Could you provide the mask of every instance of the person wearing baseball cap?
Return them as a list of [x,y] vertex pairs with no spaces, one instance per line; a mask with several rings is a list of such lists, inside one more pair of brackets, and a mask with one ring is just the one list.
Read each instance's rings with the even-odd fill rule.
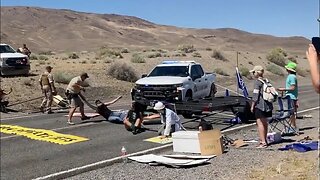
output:
[[56,89],[54,83],[53,75],[51,73],[53,67],[49,66],[46,66],[46,71],[40,75],[39,82],[41,90],[44,96],[43,100],[40,106],[40,110],[41,112],[45,112],[49,114],[53,113],[51,109],[51,107],[53,100],[53,95],[56,95]]
[[264,68],[262,66],[259,65],[255,66],[254,67],[254,68],[248,72],[255,74],[256,72],[262,74],[264,72]]
[[[285,87],[283,87],[277,88],[277,90],[283,93],[285,93],[285,96],[289,96],[292,101],[293,99],[294,104],[295,112],[297,112],[298,104],[298,82],[296,74],[297,64],[293,62],[289,61],[285,67],[288,73],[288,75],[286,79],[286,82]],[[292,127],[296,128],[293,130],[288,130],[288,133],[299,133],[299,131],[296,124],[296,113],[295,113],[290,116],[290,120]]]
[[79,107],[81,115],[81,120],[85,120],[90,118],[84,115],[84,105],[83,101],[86,101],[85,97],[82,95],[81,91],[85,91],[85,87],[84,89],[86,79],[89,78],[88,74],[85,72],[84,72],[79,75],[81,76],[74,77],[69,83],[66,89],[66,94],[67,98],[69,101],[70,106],[67,123],[70,125],[74,125],[74,123],[72,121],[72,117],[77,107]]
[[256,80],[255,79],[252,99],[251,108],[251,112],[254,113],[255,117],[256,117],[257,127],[259,139],[259,143],[256,148],[265,148],[268,146],[267,142],[268,122],[267,118],[272,117],[273,104],[270,102],[264,100],[262,95],[264,82],[268,82],[268,81],[264,76],[264,69],[262,66],[258,65],[251,70],[250,71]]

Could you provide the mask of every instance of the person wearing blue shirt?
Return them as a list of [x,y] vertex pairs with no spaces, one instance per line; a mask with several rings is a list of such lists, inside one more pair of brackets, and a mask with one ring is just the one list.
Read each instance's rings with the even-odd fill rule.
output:
[[[289,96],[293,101],[293,105],[295,110],[295,113],[294,114],[290,116],[290,120],[292,127],[296,128],[295,129],[296,134],[297,133],[299,132],[296,123],[296,114],[298,106],[298,83],[296,73],[297,64],[293,62],[289,62],[285,67],[288,73],[288,75],[286,81],[286,87],[284,88],[279,88],[276,90],[283,92],[285,92],[285,96]],[[291,131],[289,130],[289,132],[293,132]]]

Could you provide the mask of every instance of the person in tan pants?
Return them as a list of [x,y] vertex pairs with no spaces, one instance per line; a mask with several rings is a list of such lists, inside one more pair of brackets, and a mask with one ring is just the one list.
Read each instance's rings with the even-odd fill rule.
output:
[[52,75],[51,72],[53,68],[51,66],[47,66],[45,72],[41,74],[40,79],[39,77],[39,82],[41,89],[42,92],[44,96],[44,98],[41,104],[40,109],[43,112],[45,112],[49,114],[53,113],[51,109],[51,107],[53,99],[53,95],[57,94],[56,93],[56,89],[54,85],[54,80]]

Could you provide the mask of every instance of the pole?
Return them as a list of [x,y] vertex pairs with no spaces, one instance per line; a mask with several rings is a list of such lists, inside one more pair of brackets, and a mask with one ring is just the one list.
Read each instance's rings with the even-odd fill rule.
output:
[[[240,52],[236,51],[237,55],[236,56],[236,68],[238,68],[238,57],[239,53]],[[239,94],[239,84],[237,82],[237,94]]]
[[19,102],[12,104],[10,104],[6,107],[9,107],[20,104],[27,102],[28,102],[39,99],[43,98],[43,96],[42,96],[35,98],[24,101]]

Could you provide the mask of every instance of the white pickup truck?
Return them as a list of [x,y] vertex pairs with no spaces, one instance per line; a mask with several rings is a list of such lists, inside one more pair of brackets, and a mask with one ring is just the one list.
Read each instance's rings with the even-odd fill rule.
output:
[[132,99],[141,103],[142,104],[147,106],[152,105],[151,103],[157,100],[168,102],[177,102],[201,99],[207,97],[212,97],[216,94],[215,78],[215,74],[211,73],[204,73],[202,66],[194,61],[163,61],[162,64],[157,65],[148,75],[143,75],[142,78],[135,82],[135,87],[131,90]]
[[10,45],[1,43],[0,46],[0,74],[1,76],[14,75],[28,75],[30,70],[30,64],[28,56],[17,52],[13,49]]

